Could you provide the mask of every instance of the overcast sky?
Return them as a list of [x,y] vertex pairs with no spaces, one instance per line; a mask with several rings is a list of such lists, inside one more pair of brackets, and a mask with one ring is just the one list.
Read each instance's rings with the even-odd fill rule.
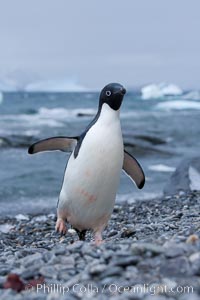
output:
[[90,87],[100,88],[106,83],[115,81],[120,82],[127,86],[137,86],[152,82],[166,81],[175,83],[184,88],[200,88],[200,0],[194,0],[122,0],[75,0],[71,1],[65,0],[0,0],[0,79],[7,77],[23,81],[28,81],[40,79],[76,78],[80,84]]

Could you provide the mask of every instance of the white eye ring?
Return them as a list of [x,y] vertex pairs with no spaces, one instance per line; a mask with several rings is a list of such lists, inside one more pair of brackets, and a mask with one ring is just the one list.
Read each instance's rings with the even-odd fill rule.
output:
[[107,90],[109,91],[106,91],[106,96],[109,96],[107,97],[111,96],[111,91]]

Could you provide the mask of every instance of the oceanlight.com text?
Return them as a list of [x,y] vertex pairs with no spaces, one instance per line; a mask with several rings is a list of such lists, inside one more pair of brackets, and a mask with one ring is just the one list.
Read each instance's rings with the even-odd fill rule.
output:
[[43,283],[45,284],[37,284],[36,287],[32,287],[30,284],[26,286],[26,290],[34,290],[38,293],[48,294],[55,293],[64,295],[68,293],[81,294],[102,294],[106,293],[111,295],[116,294],[128,293],[133,294],[145,294],[149,295],[164,294],[172,295],[181,294],[192,294],[194,291],[193,286],[177,286],[171,287],[167,285],[161,284],[147,284],[128,286],[119,285],[114,283],[110,284],[106,284],[101,287],[97,285],[93,284],[86,284],[86,285],[78,283],[70,287],[66,285],[62,284],[49,284]]

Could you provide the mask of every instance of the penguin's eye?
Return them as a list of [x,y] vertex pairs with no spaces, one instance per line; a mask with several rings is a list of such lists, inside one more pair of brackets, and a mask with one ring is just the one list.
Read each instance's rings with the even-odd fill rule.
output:
[[107,97],[111,96],[111,91],[107,90],[109,91],[106,91],[106,96],[109,96]]

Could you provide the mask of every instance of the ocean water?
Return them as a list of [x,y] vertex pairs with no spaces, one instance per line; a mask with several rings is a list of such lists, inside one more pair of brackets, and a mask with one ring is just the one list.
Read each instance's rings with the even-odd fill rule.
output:
[[[43,213],[50,210],[55,210],[65,168],[69,155],[58,151],[42,153],[28,156],[27,149],[30,144],[40,139],[58,135],[72,136],[80,134],[92,119],[97,111],[99,94],[94,92],[58,93],[38,93],[17,92],[13,93],[4,93],[0,103],[0,214],[37,213]],[[143,168],[146,176],[146,184],[142,190],[138,190],[128,177],[122,172],[120,185],[117,196],[117,201],[139,201],[143,199],[150,199],[161,195],[164,186],[177,166],[184,157],[198,155],[200,146],[200,128],[199,124],[200,108],[200,100],[195,92],[191,91],[177,96],[167,96],[154,99],[142,100],[139,92],[135,91],[126,94],[121,111],[121,121],[125,147],[139,161]]]

